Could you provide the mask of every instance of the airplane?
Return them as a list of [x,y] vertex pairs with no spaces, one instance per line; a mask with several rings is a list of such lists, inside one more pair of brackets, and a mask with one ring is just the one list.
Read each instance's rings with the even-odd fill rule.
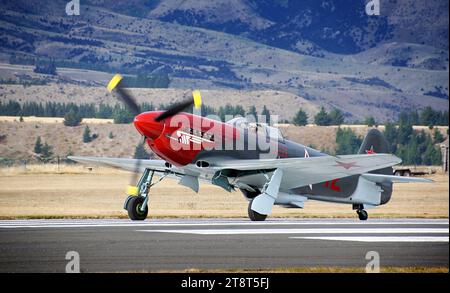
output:
[[[368,214],[366,209],[386,204],[392,197],[393,183],[412,182],[434,182],[428,179],[397,176],[393,176],[393,166],[401,163],[401,159],[389,153],[388,144],[382,133],[374,128],[369,130],[363,141],[358,154],[333,156],[284,138],[278,128],[262,123],[254,123],[243,117],[238,117],[224,122],[184,112],[186,108],[193,106],[194,110],[201,107],[201,96],[199,91],[194,91],[192,98],[175,105],[164,111],[153,111],[141,113],[138,105],[124,83],[121,75],[115,75],[108,85],[108,90],[119,97],[135,115],[133,123],[143,140],[160,159],[138,159],[68,156],[70,160],[91,165],[100,165],[127,170],[142,174],[137,184],[128,186],[124,208],[131,220],[145,220],[148,215],[148,205],[150,197],[150,188],[167,177],[178,178],[178,183],[199,192],[199,181],[219,186],[229,192],[240,190],[248,202],[248,218],[253,221],[264,221],[271,213],[274,205],[298,208],[304,208],[305,201],[312,200],[348,204],[355,210],[360,220],[368,220]],[[159,175],[159,180],[154,180],[154,174]]]

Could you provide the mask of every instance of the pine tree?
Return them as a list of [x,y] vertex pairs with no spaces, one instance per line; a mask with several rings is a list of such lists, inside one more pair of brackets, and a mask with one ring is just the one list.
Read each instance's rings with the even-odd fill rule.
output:
[[344,115],[341,110],[337,109],[338,108],[333,108],[329,115],[330,123],[332,125],[340,125],[344,123],[345,121]]
[[433,136],[434,138],[434,143],[440,143],[444,141],[444,138],[440,131],[436,128],[435,128]]
[[82,119],[80,115],[73,109],[75,108],[72,108],[65,114],[64,119],[64,125],[73,127],[74,126],[78,126],[81,122]]
[[36,154],[40,154],[42,151],[42,146],[43,146],[41,141],[41,137],[39,136],[38,136],[35,143],[34,150],[34,151]]
[[255,119],[256,121],[257,117],[257,111],[255,106],[253,104],[252,107],[251,105],[247,114],[248,116],[252,116],[254,120]]
[[147,152],[145,148],[144,144],[141,143],[136,146],[134,156],[135,159],[148,159],[150,156]]
[[269,123],[270,121],[270,112],[266,106],[267,105],[264,105],[261,113],[263,121],[261,121],[259,122],[265,123]]
[[306,112],[301,109],[299,109],[299,110],[294,117],[292,121],[294,125],[301,126],[305,126],[308,122],[308,116]]
[[83,133],[83,141],[84,143],[88,143],[92,141],[92,138],[90,134],[90,129],[86,124],[86,126]]
[[326,126],[330,125],[331,121],[331,120],[328,114],[324,108],[325,107],[321,107],[320,111],[317,113],[314,119],[315,123],[316,124],[320,126]]
[[53,155],[53,150],[52,152],[53,147],[45,142],[43,146],[42,145],[41,158],[40,156],[41,161],[45,162],[45,163],[50,161],[51,160]]
[[376,124],[376,122],[373,116],[369,116],[371,117],[367,117],[365,120],[364,124],[365,124],[370,127],[375,126]]
[[357,136],[356,135],[353,131],[352,129],[348,128],[343,129],[339,128],[338,129],[336,133],[336,152],[334,152],[338,155],[342,155],[355,154],[359,149],[362,142],[362,139]]
[[110,131],[108,135],[109,140],[110,139],[113,139],[114,137],[114,135],[112,131]]

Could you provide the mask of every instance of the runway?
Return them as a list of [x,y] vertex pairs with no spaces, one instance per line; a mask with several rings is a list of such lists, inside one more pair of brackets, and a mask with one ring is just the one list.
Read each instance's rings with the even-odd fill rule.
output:
[[143,222],[133,222],[129,220],[110,219],[90,220],[22,220],[0,221],[0,272],[64,272],[68,261],[65,257],[68,251],[77,251],[80,257],[80,268],[82,272],[128,272],[182,270],[191,268],[206,269],[242,269],[302,267],[366,267],[366,253],[374,250],[380,255],[380,266],[400,266],[449,267],[449,219],[392,219],[382,220],[370,219],[365,222],[349,219],[271,219],[264,222],[253,222],[241,219],[149,219]]

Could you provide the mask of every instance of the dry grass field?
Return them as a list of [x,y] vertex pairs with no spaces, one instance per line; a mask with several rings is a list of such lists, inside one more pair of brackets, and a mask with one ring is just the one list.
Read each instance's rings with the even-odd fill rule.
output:
[[[27,218],[90,218],[127,217],[126,211],[122,209],[125,196],[124,192],[130,178],[130,173],[104,168],[97,168],[91,171],[83,166],[60,166],[59,171],[55,165],[43,166],[28,166],[26,170],[20,167],[0,169],[0,219]],[[247,217],[247,202],[239,192],[228,193],[220,188],[206,184],[202,184],[198,195],[189,189],[179,185],[176,180],[166,179],[152,189],[149,216],[154,217]],[[369,211],[370,217],[375,218],[413,217],[422,218],[449,218],[449,175],[437,174],[427,177],[435,180],[435,184],[396,184],[392,199],[388,204]],[[310,201],[305,204],[305,209],[290,209],[275,207],[271,217],[356,217],[350,206],[337,204]]]

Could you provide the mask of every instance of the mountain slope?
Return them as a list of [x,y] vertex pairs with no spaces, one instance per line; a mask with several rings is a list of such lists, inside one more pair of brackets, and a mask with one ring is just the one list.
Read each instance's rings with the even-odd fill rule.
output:
[[[266,90],[284,91],[307,99],[316,106],[335,107],[340,108],[350,120],[363,119],[370,114],[383,121],[396,117],[402,110],[419,109],[429,105],[437,109],[444,110],[448,108],[448,51],[427,45],[399,43],[381,43],[376,47],[358,54],[346,55],[332,53],[320,48],[312,41],[297,39],[296,48],[309,49],[308,55],[267,45],[261,41],[223,32],[154,19],[158,15],[167,15],[171,10],[167,3],[180,3],[179,13],[195,10],[197,14],[206,14],[214,23],[224,12],[206,1],[166,1],[153,3],[137,0],[127,2],[99,0],[82,2],[80,16],[68,17],[65,13],[66,0],[43,0],[38,3],[21,0],[1,4],[0,17],[0,58],[3,62],[33,64],[36,60],[53,60],[58,67],[90,69],[112,73],[119,72],[130,74],[160,72],[169,73],[172,87],[179,88]],[[286,15],[284,9],[301,9],[289,1],[283,6],[269,19],[266,11],[262,9],[264,3],[234,1],[235,11],[229,20],[246,23],[245,33],[267,32],[277,26]],[[98,85],[98,79],[89,79],[89,75],[78,73],[71,80],[72,75],[64,73],[56,77],[58,82],[81,82]],[[0,69],[1,75],[9,78],[40,77],[29,70],[18,74],[16,70],[3,65]],[[281,103],[280,111],[291,111],[292,106],[298,108],[300,104],[285,104],[274,97],[273,103]],[[298,28],[300,19],[290,21]],[[318,6],[309,1],[304,1],[312,8]],[[322,9],[328,11],[334,8],[325,5]],[[329,23],[345,19],[344,15]],[[321,4],[333,2],[323,0]],[[321,59],[310,55],[321,55]],[[342,24],[343,29],[350,24]],[[228,24],[222,23],[225,30]],[[340,37],[333,41],[339,43]],[[309,27],[305,22],[305,31]]]

